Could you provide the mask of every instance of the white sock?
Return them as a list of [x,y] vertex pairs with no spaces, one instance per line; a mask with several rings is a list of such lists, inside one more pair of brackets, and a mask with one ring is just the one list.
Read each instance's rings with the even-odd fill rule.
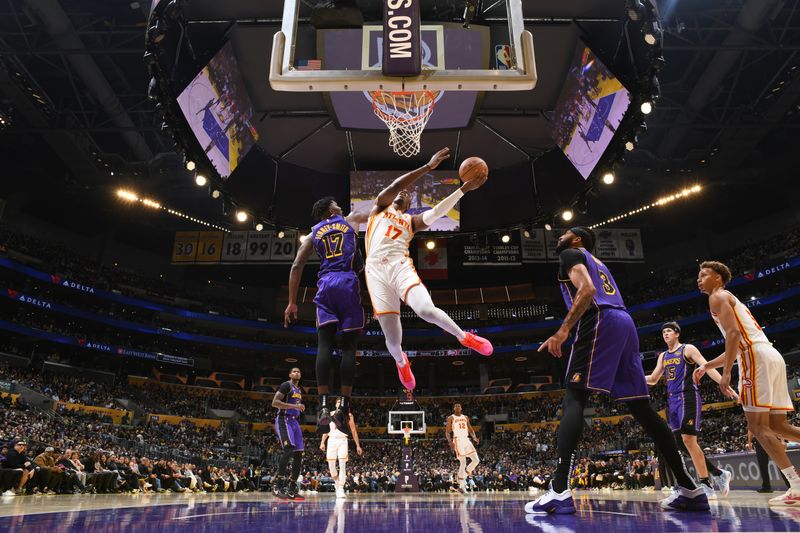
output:
[[786,468],[781,470],[784,475],[789,482],[791,490],[795,492],[800,492],[800,476],[794,466],[790,466]]

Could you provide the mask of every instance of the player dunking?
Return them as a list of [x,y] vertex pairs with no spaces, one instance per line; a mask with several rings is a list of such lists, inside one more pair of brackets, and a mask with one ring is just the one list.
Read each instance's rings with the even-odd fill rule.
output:
[[[278,471],[273,482],[273,492],[280,499],[304,500],[299,494],[296,481],[300,475],[304,450],[304,444],[302,432],[298,418],[305,411],[305,407],[302,403],[302,392],[299,386],[301,375],[300,369],[295,367],[291,369],[289,376],[290,380],[281,384],[274,396],[272,406],[278,408],[275,424],[275,429],[284,452],[279,460]],[[285,477],[289,459],[293,459],[290,480]]]
[[711,369],[724,367],[719,386],[725,396],[733,397],[733,392],[730,386],[733,363],[738,360],[739,374],[739,396],[749,428],[789,482],[790,488],[786,493],[769,500],[769,505],[800,507],[800,475],[792,464],[780,439],[800,442],[800,428],[790,425],[786,414],[794,409],[789,393],[785,361],[782,355],[773,347],[747,307],[725,288],[731,277],[730,269],[722,263],[714,261],[701,262],[697,281],[698,287],[702,293],[707,294],[712,318],[721,331],[725,340],[725,352],[721,355],[695,369],[695,382]]
[[317,223],[301,245],[291,268],[289,279],[289,301],[284,314],[284,326],[297,318],[297,296],[304,266],[313,249],[322,260],[317,283],[318,290],[314,299],[317,309],[318,348],[316,362],[316,375],[320,399],[318,422],[322,427],[330,422],[327,398],[330,393],[330,376],[332,348],[337,330],[342,332],[340,377],[342,410],[349,411],[355,368],[355,354],[357,341],[364,324],[364,312],[361,303],[361,290],[358,274],[363,268],[363,260],[358,249],[357,228],[368,219],[366,214],[352,213],[344,218],[342,210],[332,197],[325,197],[315,203],[312,210],[312,216]]
[[[706,364],[706,360],[694,345],[680,343],[681,328],[677,322],[666,322],[661,329],[663,339],[668,349],[660,354],[653,372],[646,377],[648,385],[653,386],[657,384],[663,374],[666,373],[668,422],[677,442],[682,449],[690,455],[701,483],[709,499],[715,499],[716,495],[709,479],[709,473],[717,479],[722,497],[726,497],[729,491],[732,474],[726,470],[721,470],[706,458],[698,442],[697,436],[701,426],[702,408],[702,401],[698,387],[693,380],[693,374],[698,365]],[[716,370],[709,370],[708,375],[718,383],[721,377]]]
[[406,189],[449,157],[449,148],[444,148],[436,153],[427,164],[396,179],[379,193],[371,210],[365,237],[367,254],[365,275],[374,313],[384,334],[387,348],[395,360],[401,382],[406,389],[414,390],[416,382],[406,355],[402,349],[402,328],[400,318],[400,304],[403,300],[421,318],[440,327],[457,338],[462,345],[488,356],[494,351],[489,341],[471,333],[463,331],[446,313],[434,305],[428,292],[418,276],[408,253],[408,249],[415,232],[424,230],[440,218],[447,215],[465,193],[478,188],[486,182],[487,176],[476,178],[466,182],[461,187],[430,210],[412,216],[406,213],[409,207],[409,193]]
[[[326,457],[332,478],[335,483],[337,499],[346,498],[344,487],[346,480],[346,465],[348,458],[348,436],[352,435],[356,448],[357,453],[360,457],[363,452],[359,440],[357,429],[353,415],[341,409],[341,401],[337,400],[335,409],[331,415],[331,420],[329,424],[329,432],[323,434],[319,450],[325,452],[327,447]],[[337,458],[339,465],[337,470]]]
[[558,277],[568,312],[559,330],[539,347],[539,351],[546,350],[556,357],[562,357],[562,346],[574,326],[576,331],[567,367],[565,396],[557,438],[558,464],[549,490],[541,497],[525,505],[526,513],[543,514],[573,514],[575,509],[569,482],[577,447],[583,428],[583,414],[591,391],[601,392],[627,404],[631,413],[661,450],[665,459],[676,476],[679,486],[660,504],[665,510],[710,510],[704,489],[697,487],[687,472],[670,429],[651,406],[640,355],[637,329],[625,306],[621,294],[608,268],[590,253],[595,243],[594,233],[585,227],[574,227],[559,237],[557,248],[560,264]]
[[[470,435],[476,445],[479,441],[471,425],[468,417],[462,414],[462,407],[460,403],[455,403],[453,407],[453,413],[448,417],[446,425],[445,434],[451,449],[455,453],[460,465],[458,473],[458,491],[465,494],[467,490],[466,478],[471,475],[480,462],[478,455],[473,444],[469,439]],[[471,459],[469,465],[467,465],[467,459]]]

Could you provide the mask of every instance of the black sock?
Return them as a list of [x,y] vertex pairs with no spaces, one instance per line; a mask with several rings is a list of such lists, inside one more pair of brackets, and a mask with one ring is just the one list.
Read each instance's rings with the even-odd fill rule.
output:
[[342,387],[352,387],[355,375],[357,341],[360,335],[360,331],[353,331],[351,332],[342,333],[341,348],[340,378]]
[[292,457],[294,453],[294,449],[290,447],[284,448],[284,450],[279,460],[278,469],[278,477],[285,477],[287,474],[287,469],[289,461]]
[[705,478],[700,478],[700,482],[711,488],[712,486],[710,481],[708,477],[703,477]]
[[715,465],[709,459],[705,458],[705,461],[707,469],[710,475],[717,477],[721,476],[723,472]]
[[635,419],[640,423],[647,434],[651,437],[662,452],[663,456],[676,478],[678,485],[686,489],[695,490],[697,486],[686,471],[677,443],[665,421],[655,411],[646,398],[627,402],[630,410]]
[[292,477],[291,479],[292,483],[296,483],[301,471],[302,465],[303,451],[297,451],[293,454],[294,456],[292,466]]
[[557,492],[564,492],[570,485],[569,481],[573,469],[576,449],[582,433],[584,423],[583,414],[589,395],[587,391],[579,389],[567,388],[565,394],[562,410],[562,415],[558,431],[557,440],[558,464],[552,479],[552,488]]
[[324,325],[318,328],[318,345],[315,368],[316,377],[318,386],[325,387],[330,387],[332,349],[335,339],[337,328],[337,323]]

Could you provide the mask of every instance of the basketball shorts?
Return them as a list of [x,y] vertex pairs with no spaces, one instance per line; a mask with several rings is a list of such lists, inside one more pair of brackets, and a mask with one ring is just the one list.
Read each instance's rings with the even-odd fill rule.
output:
[[328,439],[326,453],[326,457],[327,461],[334,461],[338,459],[343,460],[348,460],[348,439],[345,437],[334,437]]
[[476,453],[476,450],[473,444],[469,438],[454,438],[455,451],[458,458],[468,456],[473,453]]
[[699,393],[695,390],[686,390],[681,393],[669,395],[667,399],[668,421],[673,432],[678,431],[682,434],[691,435],[696,435],[700,430],[702,411],[701,412],[702,404]]
[[577,326],[565,377],[565,386],[610,394],[615,399],[622,401],[649,398],[649,394],[639,350],[638,334],[633,320],[626,311],[612,308],[601,308],[599,311],[588,313],[582,317]]
[[385,258],[375,259],[368,258],[366,263],[365,275],[375,317],[382,314],[400,314],[401,300],[405,301],[408,292],[413,286],[423,284],[414,267],[413,262],[410,258],[406,257],[398,260],[389,260]]
[[318,289],[314,299],[317,309],[317,327],[338,322],[338,331],[354,331],[363,329],[365,321],[364,313],[361,301],[361,288],[357,275],[353,272],[330,272],[319,278],[317,285]]
[[743,410],[751,412],[786,412],[794,410],[791,398],[789,394],[785,360],[781,354],[770,344],[762,342],[746,345],[740,353],[738,360],[740,377],[739,390]]
[[283,448],[291,447],[296,451],[304,451],[304,444],[302,432],[299,422],[295,416],[277,416],[275,423],[275,428],[281,444]]

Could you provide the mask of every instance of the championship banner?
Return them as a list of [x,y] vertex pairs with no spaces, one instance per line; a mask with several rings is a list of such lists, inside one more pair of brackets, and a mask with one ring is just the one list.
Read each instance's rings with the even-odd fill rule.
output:
[[490,233],[475,239],[467,239],[463,241],[463,266],[481,266],[522,265],[522,260],[520,246],[520,236],[519,232],[502,233],[509,237],[509,242],[505,243],[501,240],[501,233]]
[[594,253],[596,257],[604,261],[611,262],[627,262],[631,261],[635,262],[642,261],[644,257],[643,253],[640,230],[636,229],[609,229],[601,228],[595,231],[596,239]]
[[198,232],[176,232],[175,237],[172,254],[172,263],[195,263],[197,251]]
[[428,249],[426,245],[429,240],[419,240],[417,244],[417,270],[420,276],[424,279],[436,279],[440,280],[448,278],[447,243],[447,239],[432,239],[435,245],[432,249]]
[[522,259],[523,263],[542,263],[547,261],[547,255],[545,237],[545,229],[531,229],[529,232],[530,237],[525,237],[523,230],[520,230],[520,236]]

